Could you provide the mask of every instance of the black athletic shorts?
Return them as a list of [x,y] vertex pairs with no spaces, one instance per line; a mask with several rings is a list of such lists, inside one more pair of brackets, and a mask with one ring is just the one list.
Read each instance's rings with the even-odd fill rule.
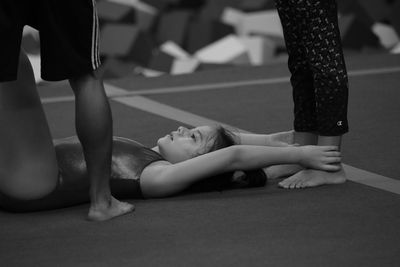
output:
[[100,64],[99,53],[99,47],[98,20],[95,0],[0,0],[0,82],[17,80],[18,61],[23,29],[26,24],[38,30],[40,34],[41,54],[41,75],[43,79],[53,81],[66,79],[89,73],[98,68]]

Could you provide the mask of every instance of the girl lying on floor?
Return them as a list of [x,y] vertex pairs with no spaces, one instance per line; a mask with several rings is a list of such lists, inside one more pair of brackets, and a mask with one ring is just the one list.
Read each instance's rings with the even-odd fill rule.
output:
[[[340,167],[340,153],[335,146],[301,146],[291,145],[293,137],[293,132],[286,132],[269,135],[245,134],[235,134],[220,126],[203,126],[190,129],[181,127],[159,139],[155,148],[149,148],[127,138],[115,137],[113,143],[111,188],[113,196],[120,198],[159,198],[172,196],[193,187],[201,186],[207,181],[209,187],[216,189],[234,186],[235,182],[231,173],[238,170],[253,170],[279,164],[297,164],[307,168],[329,171],[337,171]],[[20,212],[44,210],[66,207],[82,203],[89,202],[89,184],[84,157],[80,143],[76,137],[71,137],[54,141],[57,160],[58,175],[54,175],[48,186],[44,185],[42,180],[37,186],[34,181],[38,177],[30,176],[27,172],[25,179],[19,179],[17,184],[12,179],[17,174],[4,172],[10,164],[15,167],[11,169],[21,174],[26,167],[38,162],[44,153],[48,153],[51,147],[31,150],[24,146],[22,152],[7,155],[8,161],[0,161],[1,178],[0,191],[0,203],[2,208],[11,211]],[[39,185],[47,190],[42,190],[41,195],[30,193]],[[42,163],[41,170],[53,169],[54,165],[48,166]],[[35,155],[24,155],[24,151],[35,151]],[[261,178],[259,185],[264,183]],[[35,142],[30,146],[37,146]],[[4,154],[0,158],[6,158]],[[39,143],[45,144],[37,139]]]

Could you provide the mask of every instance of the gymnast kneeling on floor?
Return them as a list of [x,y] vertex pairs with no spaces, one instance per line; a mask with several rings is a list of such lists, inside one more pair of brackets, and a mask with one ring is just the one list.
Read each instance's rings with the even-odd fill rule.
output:
[[[120,198],[159,198],[172,196],[189,189],[204,188],[218,189],[230,187],[240,184],[249,186],[265,185],[265,179],[258,177],[257,181],[235,180],[231,174],[237,170],[255,170],[277,164],[299,164],[305,167],[328,171],[337,171],[341,158],[336,146],[299,146],[289,144],[293,138],[293,132],[285,132],[268,135],[234,133],[221,126],[202,126],[191,129],[181,127],[158,139],[157,144],[154,148],[148,148],[133,140],[120,137],[113,137],[112,174],[110,181],[112,194]],[[42,140],[30,144],[35,149],[30,149],[28,143],[18,151],[0,151],[0,176],[1,181],[0,194],[0,206],[6,210],[16,212],[38,211],[66,207],[89,202],[89,182],[82,148],[76,136],[63,139],[55,140],[53,144]],[[31,177],[26,172],[24,179],[12,180],[25,165],[35,164],[54,147],[59,171],[52,182],[55,186],[44,186],[42,181],[35,186],[35,180],[41,177]],[[36,186],[48,189],[42,191],[40,196],[30,193]],[[40,165],[43,171],[54,166]],[[16,137],[13,144],[17,146],[20,140]],[[42,147],[38,150],[37,143],[41,143]],[[3,172],[7,168],[9,172]]]

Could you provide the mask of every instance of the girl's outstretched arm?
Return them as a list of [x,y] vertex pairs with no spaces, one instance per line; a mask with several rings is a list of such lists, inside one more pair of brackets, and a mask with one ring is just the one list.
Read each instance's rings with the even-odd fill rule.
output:
[[299,164],[306,167],[330,171],[335,171],[339,168],[334,163],[340,162],[340,153],[335,146],[319,146],[285,147],[252,146],[244,145],[235,145],[199,156],[179,163],[174,164],[164,161],[159,161],[152,164],[145,168],[141,176],[141,185],[143,193],[146,197],[163,197],[178,193],[182,191],[195,182],[221,173],[238,170],[244,170],[260,168],[278,164]]
[[278,147],[246,146],[238,146],[238,151],[235,158],[236,160],[231,167],[237,169],[252,169],[266,167],[271,165],[284,164],[298,164],[304,167],[328,171],[336,171],[340,168],[336,164],[341,161],[340,155],[341,155],[336,146],[296,146]]

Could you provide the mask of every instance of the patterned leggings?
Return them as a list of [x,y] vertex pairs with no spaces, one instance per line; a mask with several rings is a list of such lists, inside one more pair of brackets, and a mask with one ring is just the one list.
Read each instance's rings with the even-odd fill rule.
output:
[[293,89],[294,111],[294,130],[300,132],[313,132],[325,136],[337,136],[348,132],[347,110],[348,98],[348,78],[342,48],[337,15],[337,6],[335,0],[276,0],[276,5],[283,27],[286,46],[289,56],[288,64],[291,75],[291,82]]

